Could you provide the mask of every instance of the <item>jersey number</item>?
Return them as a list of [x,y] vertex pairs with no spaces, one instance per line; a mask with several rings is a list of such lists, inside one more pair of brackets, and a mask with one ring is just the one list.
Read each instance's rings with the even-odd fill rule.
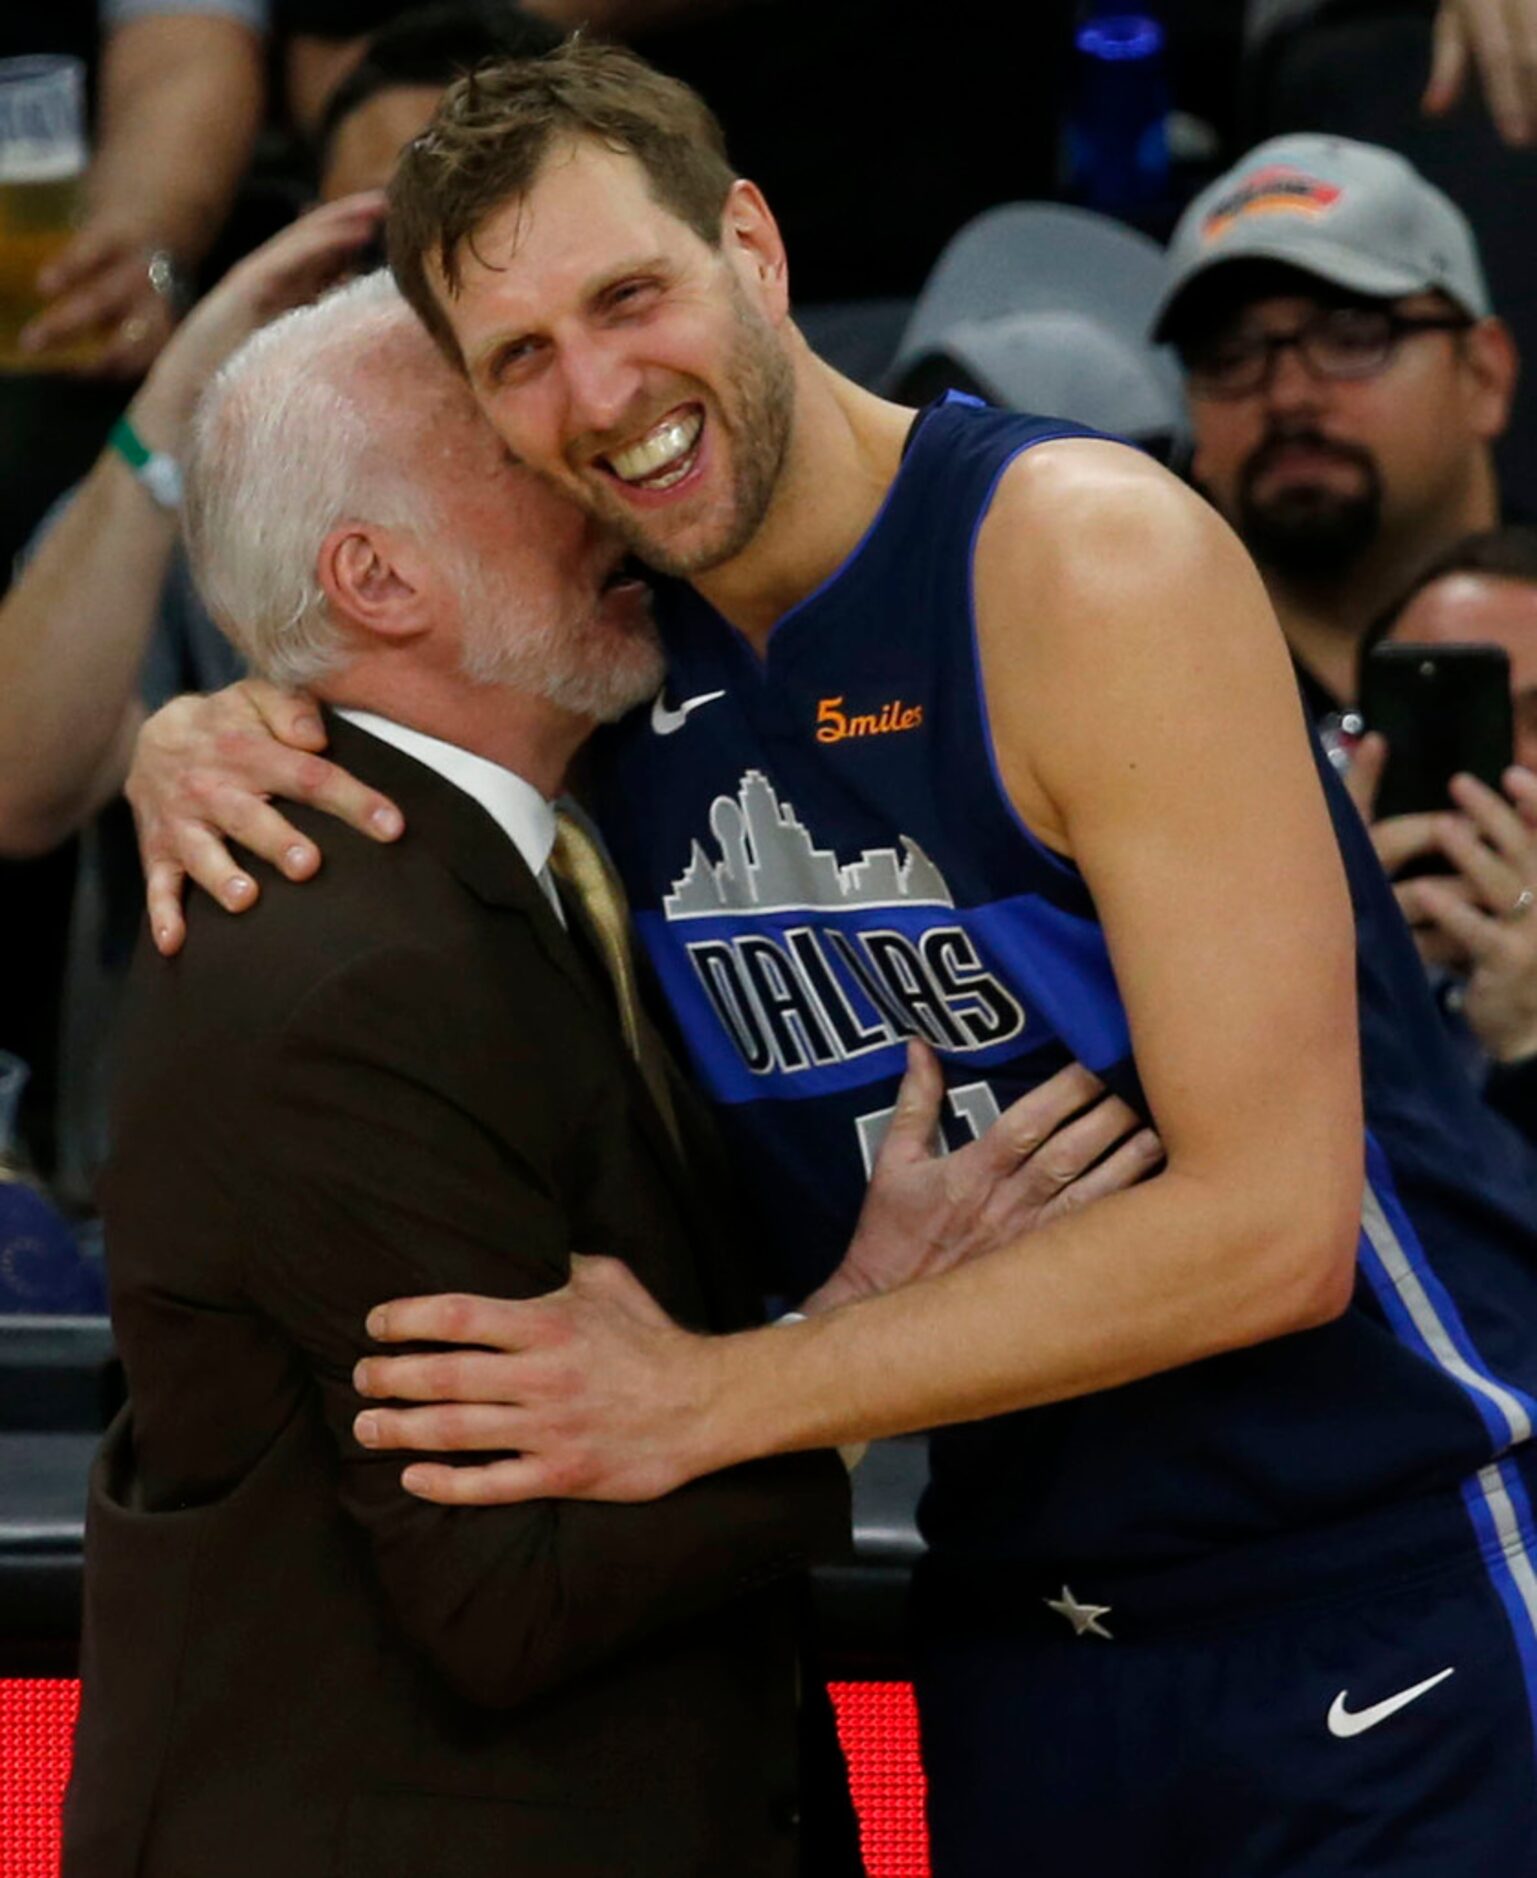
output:
[[[999,1103],[987,1082],[979,1081],[947,1090],[946,1101],[953,1115],[968,1126],[974,1139],[980,1138],[1000,1115]],[[855,1124],[866,1180],[872,1175],[874,1163],[896,1111],[894,1105],[858,1117]],[[942,1154],[950,1151],[941,1128],[935,1128],[934,1152]]]

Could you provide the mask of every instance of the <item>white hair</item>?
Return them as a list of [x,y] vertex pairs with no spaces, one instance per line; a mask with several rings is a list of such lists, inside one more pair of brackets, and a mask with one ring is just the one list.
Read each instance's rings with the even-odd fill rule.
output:
[[333,618],[316,575],[319,551],[328,533],[346,520],[422,530],[436,526],[427,492],[410,478],[411,426],[422,410],[420,377],[445,371],[432,342],[384,269],[339,287],[312,305],[290,311],[253,335],[232,355],[207,388],[197,411],[186,471],[184,525],[193,574],[206,605],[258,674],[284,686],[303,687],[347,664],[351,652],[345,631]]

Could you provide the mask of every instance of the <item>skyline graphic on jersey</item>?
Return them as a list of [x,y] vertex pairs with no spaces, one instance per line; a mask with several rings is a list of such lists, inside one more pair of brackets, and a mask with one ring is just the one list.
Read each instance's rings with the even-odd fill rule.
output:
[[818,848],[789,801],[782,803],[772,783],[760,769],[746,770],[736,796],[717,796],[710,808],[710,824],[722,858],[713,863],[700,839],[693,842],[689,861],[662,904],[668,921],[714,916],[733,911],[770,911],[904,905],[954,907],[954,900],[940,871],[912,838],[900,835],[903,855],[893,848],[866,849],[857,860],[843,865],[831,849]]

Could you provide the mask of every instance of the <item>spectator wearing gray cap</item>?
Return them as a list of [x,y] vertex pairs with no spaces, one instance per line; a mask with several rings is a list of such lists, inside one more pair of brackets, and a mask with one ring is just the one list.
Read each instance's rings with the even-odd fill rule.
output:
[[[1413,585],[1469,536],[1497,527],[1500,507],[1492,447],[1507,421],[1518,366],[1513,341],[1492,311],[1473,235],[1460,211],[1399,155],[1341,138],[1297,134],[1260,145],[1192,203],[1174,232],[1153,333],[1174,342],[1185,369],[1193,436],[1192,473],[1254,554],[1291,648],[1309,707],[1327,737],[1355,697],[1362,646]],[[1396,891],[1441,989],[1460,987],[1481,969],[1468,949],[1448,955],[1446,933],[1427,910],[1455,898],[1454,925],[1465,902],[1518,922],[1531,906],[1521,875],[1500,910],[1489,902],[1490,876],[1510,874],[1509,845],[1519,843],[1523,867],[1537,867],[1527,817],[1537,812],[1537,778],[1512,772],[1503,802],[1490,791],[1458,785],[1443,814],[1382,820],[1372,830],[1379,857],[1391,873],[1432,844],[1455,871],[1446,886],[1406,880]],[[1499,955],[1511,968],[1463,1012],[1485,1098],[1531,1135],[1532,1032],[1523,1015],[1537,1000],[1537,978],[1525,951],[1509,962],[1515,924],[1499,936]],[[1369,819],[1383,752],[1371,742],[1351,791]],[[1498,1092],[1513,1073],[1522,1081],[1514,1106]]]
[[1465,536],[1497,524],[1500,504],[1491,448],[1506,426],[1517,373],[1515,344],[1492,310],[1472,232],[1456,207],[1397,154],[1341,138],[1297,134],[1263,143],[1194,200],[1174,231],[1152,332],[1174,343],[1185,371],[1193,436],[1193,477],[1235,527],[1259,565],[1318,717],[1354,699],[1359,646],[1369,627],[1423,567]]

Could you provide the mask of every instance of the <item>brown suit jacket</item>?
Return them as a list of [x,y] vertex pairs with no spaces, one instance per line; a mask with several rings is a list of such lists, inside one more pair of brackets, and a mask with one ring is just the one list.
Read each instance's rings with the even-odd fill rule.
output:
[[66,1814],[66,1878],[641,1878],[785,1878],[798,1869],[794,1573],[847,1542],[848,1484],[831,1455],[790,1457],[729,1470],[645,1506],[550,1502],[495,1509],[445,1509],[412,1499],[398,1485],[402,1459],[363,1451],[350,1434],[366,1310],[383,1298],[441,1290],[528,1295],[562,1284],[572,1250],[617,1254],[680,1321],[719,1330],[750,1322],[753,1306],[707,1198],[709,1145],[690,1131],[686,1173],[621,1042],[607,986],[560,925],[511,843],[468,796],[358,728],[332,723],[336,758],[401,802],[409,832],[388,848],[308,817],[327,857],[319,878],[297,888],[263,871],[261,904],[238,921],[201,902],[181,958],[136,960],[122,1035],[112,1159],[102,1187],[115,1325],[129,1383],[129,1407],[108,1435],[90,1487],[82,1708]]

